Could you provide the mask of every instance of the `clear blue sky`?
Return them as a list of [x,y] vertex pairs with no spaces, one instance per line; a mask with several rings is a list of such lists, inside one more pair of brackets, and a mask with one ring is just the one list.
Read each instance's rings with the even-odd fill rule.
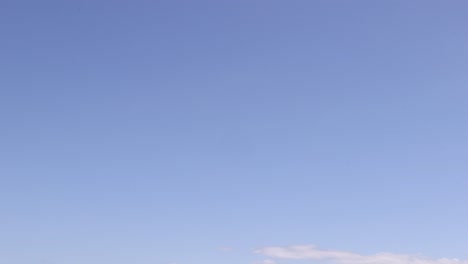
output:
[[101,0],[58,1],[1,0],[0,11],[0,264],[172,264],[242,264],[265,259],[252,251],[261,247],[315,244],[323,248],[367,254],[390,252],[397,254],[421,254],[431,257],[468,258],[468,119],[468,3],[464,1],[431,1],[241,0],[237,1]]

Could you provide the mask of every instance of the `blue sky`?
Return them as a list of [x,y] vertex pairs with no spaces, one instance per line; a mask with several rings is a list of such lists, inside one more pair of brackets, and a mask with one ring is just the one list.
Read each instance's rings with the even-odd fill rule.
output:
[[[465,264],[468,257],[468,206],[468,161],[468,88],[468,24],[467,1],[358,1],[316,0],[162,1],[136,0],[52,1],[0,0],[0,122],[0,264],[100,264],[104,263],[173,264],[305,263],[390,264]],[[460,258],[439,262],[439,258]]]

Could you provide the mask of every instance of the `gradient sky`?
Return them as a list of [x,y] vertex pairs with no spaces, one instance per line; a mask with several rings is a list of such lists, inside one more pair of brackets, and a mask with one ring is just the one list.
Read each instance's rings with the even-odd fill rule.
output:
[[[281,263],[297,263],[253,252],[264,247],[314,244],[324,248],[366,255],[382,252],[468,259],[468,27],[468,1],[394,0],[385,1],[289,0],[189,0],[96,0],[60,1],[0,0],[0,264],[247,264],[268,259]],[[313,260],[299,263],[323,263]]]

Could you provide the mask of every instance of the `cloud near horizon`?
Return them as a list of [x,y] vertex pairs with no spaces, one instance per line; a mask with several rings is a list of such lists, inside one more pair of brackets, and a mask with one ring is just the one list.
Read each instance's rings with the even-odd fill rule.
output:
[[252,264],[276,264],[276,262],[272,260],[266,259],[262,261],[255,262]]
[[281,247],[266,247],[256,250],[255,253],[271,258],[282,259],[313,260],[327,260],[339,264],[468,264],[468,260],[461,260],[453,258],[445,258],[433,259],[417,255],[412,255],[388,253],[381,253],[370,255],[363,255],[356,253],[344,251],[330,250],[326,250],[320,249],[313,245],[295,245],[297,246]]

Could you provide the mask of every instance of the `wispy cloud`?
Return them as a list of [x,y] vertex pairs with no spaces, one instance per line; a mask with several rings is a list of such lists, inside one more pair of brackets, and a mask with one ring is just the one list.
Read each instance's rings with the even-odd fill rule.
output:
[[225,251],[225,252],[229,251],[233,251],[234,249],[234,248],[226,246],[222,246],[224,247],[217,248],[221,251]]
[[282,259],[299,259],[304,260],[308,259],[313,260],[328,260],[340,264],[468,264],[468,260],[462,260],[451,258],[447,258],[433,259],[417,255],[412,255],[388,253],[380,253],[372,255],[363,255],[356,253],[344,251],[330,250],[326,250],[320,249],[313,245],[296,245],[298,246],[280,247],[265,247],[257,250],[254,252],[271,258]]
[[276,264],[276,262],[272,260],[268,259],[267,259],[260,261],[252,263],[255,264]]

